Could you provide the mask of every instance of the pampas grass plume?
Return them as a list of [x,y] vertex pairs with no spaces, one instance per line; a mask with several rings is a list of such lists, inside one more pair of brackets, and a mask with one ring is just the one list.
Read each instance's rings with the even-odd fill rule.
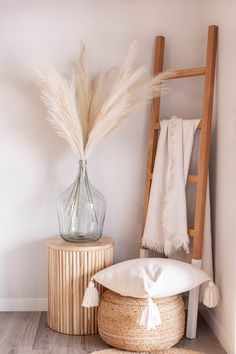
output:
[[147,72],[147,68],[144,65],[134,70],[134,64],[137,54],[137,42],[133,42],[123,65],[118,69],[112,68],[107,71],[98,73],[90,78],[85,59],[85,46],[82,41],[80,48],[80,54],[73,64],[72,78],[68,80],[56,71],[51,65],[45,64],[40,67],[33,67],[33,73],[35,80],[41,88],[41,97],[48,110],[49,115],[48,120],[55,129],[58,135],[64,138],[68,143],[75,154],[81,159],[86,159],[91,152],[113,131],[136,110],[145,104],[150,99],[156,96],[160,96],[163,89],[163,83],[170,74],[167,72],[150,78]]

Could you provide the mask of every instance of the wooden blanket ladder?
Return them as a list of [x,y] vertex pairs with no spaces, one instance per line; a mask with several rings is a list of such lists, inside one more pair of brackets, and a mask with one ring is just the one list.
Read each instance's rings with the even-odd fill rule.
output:
[[[200,76],[204,76],[204,85],[203,106],[201,120],[198,129],[200,129],[200,140],[198,156],[198,171],[196,175],[188,175],[187,183],[196,183],[196,205],[194,223],[194,228],[188,230],[189,236],[193,239],[192,258],[192,263],[201,267],[202,248],[205,210],[206,194],[209,159],[212,112],[214,88],[215,69],[217,42],[218,27],[214,25],[208,27],[208,37],[206,61],[206,66],[183,69],[174,71],[169,79],[174,79]],[[150,116],[150,123],[148,143],[148,152],[146,174],[145,195],[144,200],[143,223],[143,230],[145,223],[149,200],[153,169],[160,128],[159,118],[160,112],[160,98],[154,98],[152,101]],[[197,317],[198,312],[199,288],[190,291],[189,296],[187,325],[186,336],[191,339],[196,337]],[[154,65],[154,70],[153,74],[156,75],[163,71],[164,48],[165,37],[159,35],[156,39]],[[141,257],[148,257],[148,250],[141,247],[140,254]]]

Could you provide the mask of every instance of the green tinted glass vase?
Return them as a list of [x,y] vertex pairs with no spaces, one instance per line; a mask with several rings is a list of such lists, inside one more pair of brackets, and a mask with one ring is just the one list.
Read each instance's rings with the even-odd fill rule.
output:
[[58,214],[60,233],[63,239],[73,242],[86,242],[98,240],[102,234],[106,208],[105,198],[89,181],[87,173],[87,162],[84,160],[79,160],[79,167],[77,176],[74,182],[58,199]]

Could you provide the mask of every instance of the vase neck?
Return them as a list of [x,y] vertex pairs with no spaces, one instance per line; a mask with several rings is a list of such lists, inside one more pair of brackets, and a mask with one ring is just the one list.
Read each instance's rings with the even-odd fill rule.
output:
[[86,169],[87,164],[87,160],[79,160],[79,167],[85,167]]
[[79,165],[78,176],[87,177],[87,160],[79,160]]

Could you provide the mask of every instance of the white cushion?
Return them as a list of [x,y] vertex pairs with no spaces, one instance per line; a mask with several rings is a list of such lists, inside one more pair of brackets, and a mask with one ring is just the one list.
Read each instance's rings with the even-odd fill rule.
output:
[[148,296],[153,297],[162,297],[174,295],[193,289],[202,283],[211,279],[204,271],[193,265],[175,260],[159,258],[140,258],[119,263],[109,267],[95,274],[92,278],[93,279],[107,288],[123,296],[127,296],[143,298]]

